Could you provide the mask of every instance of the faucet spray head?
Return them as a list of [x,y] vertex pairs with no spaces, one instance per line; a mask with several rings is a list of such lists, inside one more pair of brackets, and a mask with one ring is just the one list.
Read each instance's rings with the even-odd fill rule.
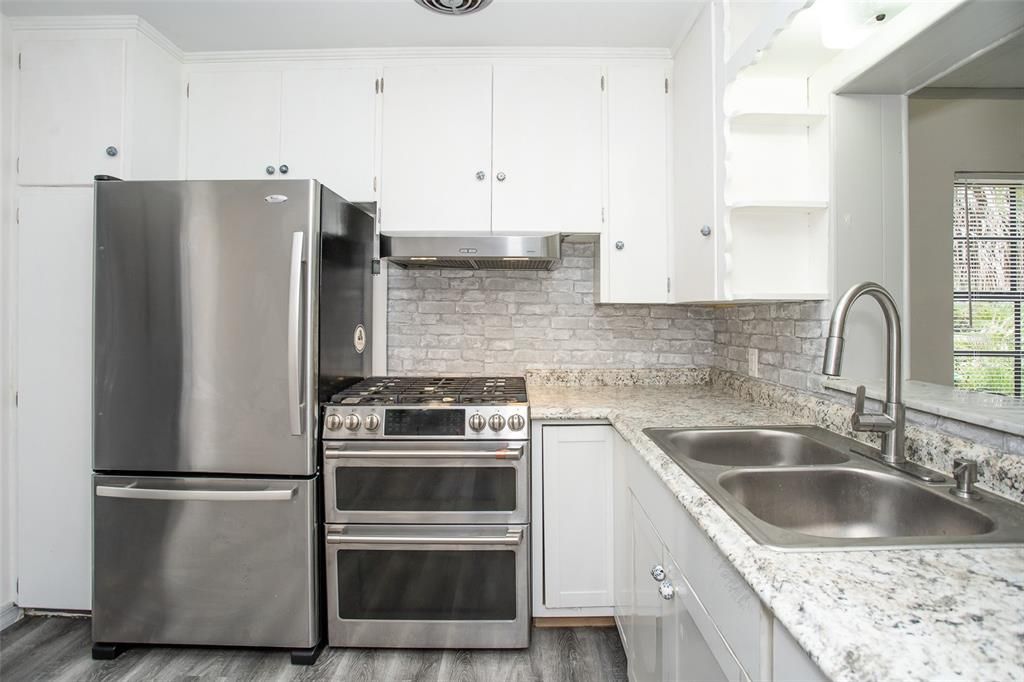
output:
[[834,336],[830,335],[827,338],[824,356],[822,372],[828,376],[839,376],[841,372],[844,338],[841,336]]

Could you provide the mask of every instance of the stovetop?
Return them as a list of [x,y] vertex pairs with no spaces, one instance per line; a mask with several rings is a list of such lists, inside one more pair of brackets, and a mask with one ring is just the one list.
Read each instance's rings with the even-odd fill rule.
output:
[[331,397],[330,404],[355,406],[422,405],[503,405],[527,402],[526,381],[521,377],[371,377],[349,387]]

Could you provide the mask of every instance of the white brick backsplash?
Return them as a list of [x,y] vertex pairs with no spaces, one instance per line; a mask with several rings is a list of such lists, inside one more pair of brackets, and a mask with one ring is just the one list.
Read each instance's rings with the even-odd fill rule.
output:
[[527,368],[658,367],[712,366],[716,363],[715,310],[701,306],[637,305],[594,305],[594,245],[566,243],[560,267],[550,272],[522,271],[403,270],[390,265],[388,313],[388,364],[391,374],[423,375],[440,374],[523,374]]
[[[764,380],[812,392],[846,404],[851,398],[826,391],[822,386],[821,364],[831,307],[827,302],[786,302],[767,304],[706,305],[594,305],[593,245],[565,243],[560,268],[550,272],[521,271],[403,270],[389,265],[388,330],[388,367],[391,374],[420,375],[521,375],[528,369],[675,367],[716,367],[744,375],[749,373],[748,349],[758,348],[758,376]],[[1024,455],[1024,439],[932,415],[910,413],[912,418],[932,428],[977,440],[1012,453]]]

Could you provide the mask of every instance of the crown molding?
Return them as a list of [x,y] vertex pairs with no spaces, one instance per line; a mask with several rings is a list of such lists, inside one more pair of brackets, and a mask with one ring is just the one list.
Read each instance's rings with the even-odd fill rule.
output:
[[142,21],[137,15],[105,15],[101,16],[8,16],[7,18],[12,30],[112,30],[137,29]]
[[138,18],[138,28],[140,32],[151,40],[158,46],[179,62],[183,62],[185,55],[182,50],[163,34],[142,18]]
[[526,47],[425,47],[312,49],[184,52],[163,34],[143,19],[135,15],[105,15],[101,16],[25,16],[7,17],[11,29],[15,31],[52,30],[138,30],[180,62],[187,64],[201,64],[267,62],[334,61],[392,61],[416,59],[565,59],[592,60],[671,59],[672,52],[667,48]]
[[135,15],[105,15],[101,16],[24,16],[6,17],[12,31],[97,30],[136,30],[151,40],[179,62],[183,61],[184,53],[169,39],[145,20]]
[[353,48],[293,50],[215,51],[185,53],[183,61],[187,64],[235,63],[248,62],[337,61],[382,61],[420,59],[496,59],[519,58],[558,59],[624,60],[633,59],[668,59],[672,56],[667,48],[568,48],[538,47],[469,47],[465,48]]

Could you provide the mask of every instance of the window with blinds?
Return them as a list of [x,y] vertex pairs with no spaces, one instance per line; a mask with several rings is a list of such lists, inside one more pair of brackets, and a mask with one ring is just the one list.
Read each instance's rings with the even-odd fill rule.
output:
[[1024,174],[991,174],[957,173],[953,190],[953,261],[954,385],[959,388],[1022,397],[1024,351],[1022,325],[1024,318]]

